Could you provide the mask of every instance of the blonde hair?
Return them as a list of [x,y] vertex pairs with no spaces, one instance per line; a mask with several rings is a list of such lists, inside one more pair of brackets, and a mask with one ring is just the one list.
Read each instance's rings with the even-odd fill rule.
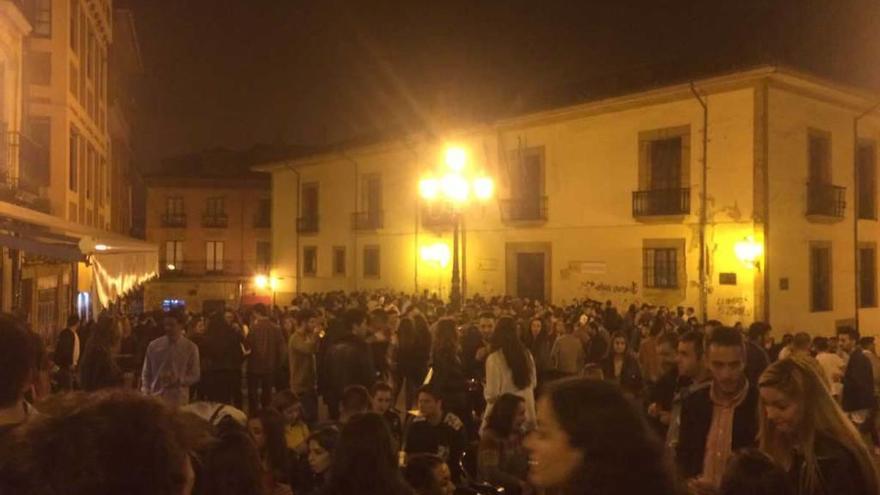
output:
[[[868,489],[867,493],[878,493],[878,474],[871,457],[859,433],[830,394],[827,380],[818,362],[813,357],[793,356],[774,363],[763,372],[759,380],[759,388],[774,388],[800,405],[802,417],[798,429],[802,451],[806,466],[797,493],[814,493],[820,476],[814,447],[817,434],[821,434],[838,442],[855,457]],[[762,399],[759,403],[760,418],[759,423],[759,448],[780,463],[790,454],[795,446],[791,440],[777,431],[773,423],[768,420]]]

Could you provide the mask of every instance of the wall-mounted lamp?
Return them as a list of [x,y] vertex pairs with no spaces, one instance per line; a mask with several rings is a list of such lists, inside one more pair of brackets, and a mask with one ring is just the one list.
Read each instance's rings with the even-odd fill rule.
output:
[[756,242],[752,236],[750,236],[734,244],[734,252],[736,256],[743,264],[756,268],[760,270],[761,258],[763,255],[763,245]]

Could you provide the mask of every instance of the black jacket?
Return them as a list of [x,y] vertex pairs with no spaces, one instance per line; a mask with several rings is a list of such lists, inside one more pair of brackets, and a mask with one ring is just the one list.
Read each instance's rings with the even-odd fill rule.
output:
[[221,371],[240,370],[244,356],[242,348],[244,337],[242,333],[231,325],[223,325],[215,328],[211,328],[204,334],[202,344],[200,348],[200,360],[204,361],[207,371]]
[[97,345],[89,345],[79,363],[80,384],[83,390],[88,391],[93,391],[122,385],[122,372],[116,363],[110,350]]
[[433,370],[431,384],[443,399],[446,409],[460,415],[466,404],[467,385],[462,363],[454,351],[448,350],[434,354],[433,362]]
[[[54,356],[54,360],[56,365],[63,369],[70,368],[73,364],[74,347],[76,340],[72,330],[65,328],[59,334]],[[83,339],[79,338],[80,356],[82,358],[83,350]]]
[[746,344],[746,375],[749,381],[752,386],[757,386],[760,375],[770,365],[770,359],[766,351],[754,342],[748,341]]
[[643,384],[642,374],[636,357],[632,353],[627,353],[624,358],[619,378],[614,376],[614,368],[613,355],[609,355],[602,360],[601,364],[605,380],[617,382],[623,390],[635,394],[641,392]]
[[871,363],[859,347],[850,356],[843,378],[843,387],[841,403],[843,411],[854,411],[873,408],[876,404],[874,393],[873,373]]
[[[710,386],[707,385],[688,396],[682,403],[680,427],[678,441],[676,448],[676,461],[683,476],[688,479],[702,474],[707,440],[712,421],[714,405],[710,397]],[[746,397],[734,412],[733,426],[731,447],[733,451],[755,445],[758,431],[758,388],[750,385]]]
[[818,466],[819,477],[818,482],[813,491],[808,493],[800,487],[800,483],[806,472],[805,460],[802,455],[795,454],[794,461],[788,474],[796,491],[797,495],[868,495],[868,491],[863,474],[855,456],[836,440],[821,434],[817,434],[814,444],[814,450]]
[[370,345],[362,338],[350,333],[341,337],[328,349],[323,365],[323,371],[327,379],[325,395],[334,398],[340,398],[345,388],[351,385],[361,385],[369,389],[377,378],[376,371],[373,361],[373,355]]

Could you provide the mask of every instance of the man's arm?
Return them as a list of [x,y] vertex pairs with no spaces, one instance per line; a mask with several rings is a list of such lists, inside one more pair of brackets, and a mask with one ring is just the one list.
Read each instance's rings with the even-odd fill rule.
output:
[[141,392],[144,394],[149,395],[153,380],[152,357],[148,346],[143,364],[141,380]]
[[184,377],[181,378],[181,384],[185,386],[190,386],[199,382],[200,378],[200,358],[198,348],[194,343],[191,348],[192,350],[188,358]]

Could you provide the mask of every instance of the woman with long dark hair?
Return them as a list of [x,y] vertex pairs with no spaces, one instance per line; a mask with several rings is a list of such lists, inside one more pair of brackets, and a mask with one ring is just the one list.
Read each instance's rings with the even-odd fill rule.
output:
[[267,408],[248,419],[248,429],[258,449],[263,470],[263,485],[268,490],[276,490],[282,485],[290,484],[290,460],[293,454],[288,451],[285,441],[284,432],[284,416],[275,409]]
[[426,321],[421,314],[417,314],[412,317],[405,317],[401,319],[398,329],[398,349],[397,358],[399,375],[402,382],[398,387],[402,386],[407,409],[411,408],[415,400],[415,392],[423,383],[428,369],[431,352],[431,335]]
[[674,471],[666,458],[662,445],[654,436],[640,411],[615,385],[600,381],[578,378],[562,380],[549,385],[538,406],[538,428],[526,438],[525,445],[530,454],[529,482],[541,489],[556,489],[565,495],[672,495],[677,493]]
[[470,432],[472,423],[467,405],[467,395],[466,380],[460,356],[459,341],[455,321],[451,318],[442,318],[437,323],[436,335],[434,340],[432,356],[433,370],[431,384],[443,399],[443,404],[445,412],[451,412],[462,420]]
[[760,394],[759,447],[787,471],[798,495],[876,495],[880,484],[876,466],[859,433],[831,395],[820,365],[811,358],[796,355],[774,363],[761,374],[758,384]]
[[535,409],[534,390],[537,384],[534,360],[529,352],[518,338],[515,321],[511,318],[506,316],[499,319],[492,337],[491,345],[494,350],[488,357],[486,361],[486,383],[484,394],[487,403],[486,418],[491,413],[491,408],[502,394],[508,393],[522,397],[525,403],[527,424],[532,425],[535,420]]
[[113,318],[104,316],[98,319],[94,332],[86,345],[82,358],[79,363],[80,383],[81,388],[86,391],[93,391],[105,388],[121,386],[123,382],[123,373],[116,362],[116,358],[121,337],[117,325],[117,321]]
[[340,433],[337,427],[329,426],[320,429],[309,436],[305,442],[307,446],[307,455],[301,458],[297,472],[297,476],[293,483],[294,492],[298,495],[305,495],[317,493],[325,484],[331,466],[333,462],[333,455],[337,445]]
[[633,396],[637,396],[642,391],[643,385],[642,375],[638,360],[634,354],[629,351],[626,337],[620,332],[616,332],[611,339],[612,343],[611,352],[601,363],[605,379],[618,384],[623,391]]
[[493,485],[504,487],[506,493],[518,494],[529,491],[526,480],[528,469],[528,457],[522,445],[525,435],[524,425],[526,420],[524,399],[512,394],[503,394],[496,402],[486,421],[486,426],[482,432],[478,449],[478,467],[481,480]]
[[219,314],[210,318],[204,338],[204,347],[205,355],[201,357],[206,363],[206,371],[203,377],[207,399],[214,402],[229,404],[241,407],[241,367],[244,356],[243,351],[244,336],[242,332],[229,322],[225,316]]
[[414,493],[404,480],[398,467],[398,460],[389,431],[382,417],[374,413],[361,413],[352,417],[342,430],[334,455],[325,486],[319,493],[323,495],[347,495],[351,494],[374,495],[409,495]]

